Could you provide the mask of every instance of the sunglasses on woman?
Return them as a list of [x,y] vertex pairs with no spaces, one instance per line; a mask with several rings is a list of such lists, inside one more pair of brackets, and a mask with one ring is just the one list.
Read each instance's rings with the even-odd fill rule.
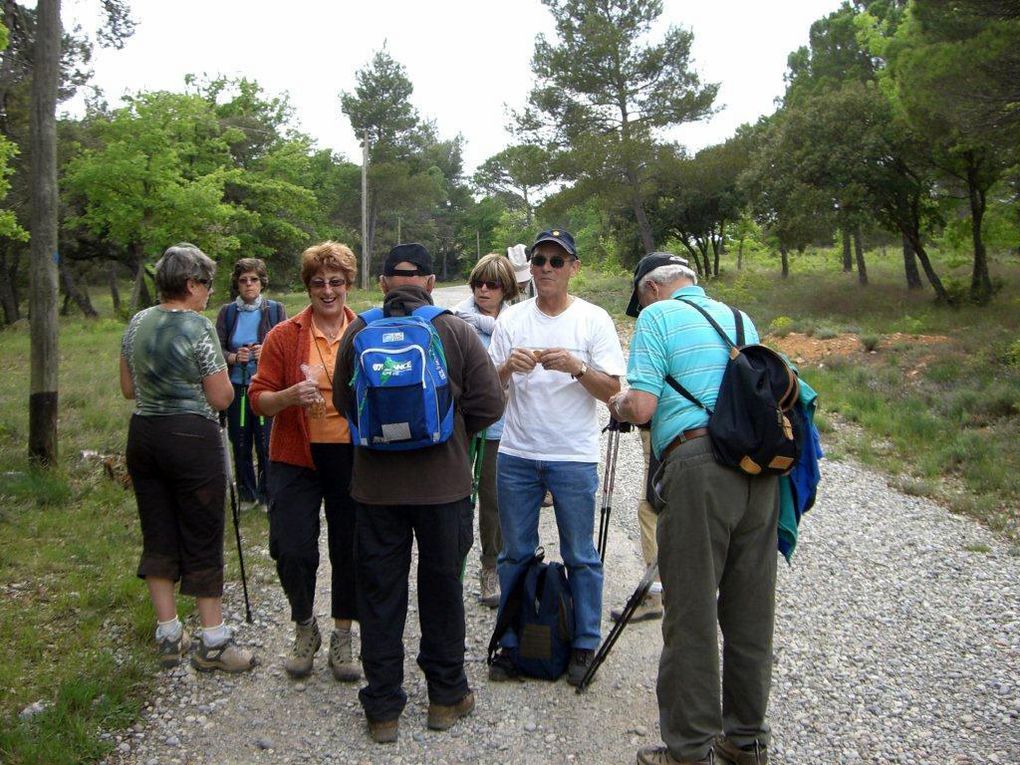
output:
[[327,281],[321,278],[310,279],[309,287],[316,290],[321,290],[325,288],[327,284],[334,289],[339,289],[343,287],[348,283],[346,279],[340,278],[332,278]]
[[485,287],[490,290],[494,291],[503,287],[499,281],[483,280],[471,280],[471,287],[474,289],[478,289],[482,287]]
[[531,267],[543,268],[547,262],[555,269],[561,269],[568,261],[568,259],[559,255],[555,255],[549,258],[543,255],[533,255],[530,260]]

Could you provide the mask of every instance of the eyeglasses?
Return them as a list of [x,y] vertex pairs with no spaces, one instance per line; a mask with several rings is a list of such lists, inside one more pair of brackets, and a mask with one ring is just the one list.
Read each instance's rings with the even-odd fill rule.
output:
[[211,279],[192,279],[196,283],[205,286],[210,294],[214,291]]
[[[540,254],[538,255],[533,255],[530,260],[530,264],[532,267],[543,268],[547,262],[555,269],[561,269],[569,260],[559,255],[555,255],[550,258]],[[575,259],[571,257],[570,260]]]
[[261,280],[257,277],[242,277],[237,280],[238,284],[247,285],[261,283]]
[[485,287],[490,290],[494,291],[498,289],[502,289],[502,285],[499,281],[483,280],[471,280],[471,287],[474,289],[478,289]]
[[329,279],[328,281],[320,278],[310,280],[309,285],[310,289],[320,290],[325,288],[327,284],[334,289],[339,289],[343,287],[348,283],[346,279],[336,278]]

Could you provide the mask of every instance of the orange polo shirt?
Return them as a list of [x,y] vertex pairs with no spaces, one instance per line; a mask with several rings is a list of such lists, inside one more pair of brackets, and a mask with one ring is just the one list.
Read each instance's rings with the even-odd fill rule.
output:
[[344,323],[340,328],[335,340],[331,341],[323,334],[312,319],[306,361],[309,367],[321,366],[323,370],[319,375],[319,389],[326,402],[326,416],[321,418],[308,417],[307,410],[305,414],[311,443],[351,443],[351,438],[347,419],[334,408],[332,392],[333,383],[332,378],[336,364],[336,358],[340,342],[348,323],[346,315]]

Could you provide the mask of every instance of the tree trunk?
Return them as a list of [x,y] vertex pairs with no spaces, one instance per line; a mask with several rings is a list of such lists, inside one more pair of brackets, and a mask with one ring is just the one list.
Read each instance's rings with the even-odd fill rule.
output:
[[108,268],[109,283],[114,313],[119,315],[121,311],[121,302],[119,290],[117,282],[117,261],[110,261]]
[[745,235],[741,234],[738,245],[738,250],[737,269],[738,271],[742,269],[742,262],[745,240]]
[[132,311],[136,312],[153,304],[153,300],[150,294],[145,280],[144,253],[140,244],[136,244],[131,247],[132,255],[130,266],[134,276],[134,282],[130,302]]
[[845,226],[841,228],[842,236],[842,269],[844,273],[850,273],[853,269],[853,263],[851,249],[851,239],[850,234]]
[[31,333],[31,362],[28,447],[30,462],[46,466],[56,465],[58,456],[57,428],[59,359],[57,314],[58,200],[56,156],[56,122],[55,117],[61,48],[60,0],[39,0],[37,7],[37,23],[33,57],[30,122],[31,182],[31,282],[30,305]]
[[929,282],[936,294],[936,301],[942,303],[949,303],[949,296],[933,267],[921,241],[919,231],[915,229],[914,231],[904,230],[902,232],[909,240],[913,248],[925,274]]
[[655,248],[651,225],[648,219],[643,206],[643,201],[639,195],[635,194],[633,202],[633,208],[643,246],[646,254],[654,252]]
[[782,269],[781,272],[781,277],[785,279],[789,277],[789,262],[788,251],[785,246],[780,246],[781,262]]
[[59,272],[64,288],[66,296],[76,304],[86,318],[97,318],[98,314],[92,305],[88,291],[86,286],[79,286],[75,281],[70,264],[65,261],[61,261],[59,268]]
[[986,199],[985,190],[980,188],[974,161],[968,163],[967,175],[969,198],[972,221],[972,235],[974,251],[974,255],[971,288],[971,297],[974,302],[981,304],[987,303],[991,299],[992,291],[985,245],[983,241],[982,230],[983,217],[986,207]]
[[855,256],[858,272],[858,279],[860,285],[868,285],[868,277],[865,263],[863,243],[860,225],[856,225],[853,236]]
[[908,289],[919,289],[923,287],[919,272],[914,248],[909,239],[906,235],[902,235],[902,244],[905,274],[906,281]]
[[720,259],[721,251],[724,245],[724,224],[720,224],[720,228],[717,236],[713,236],[712,243],[714,260],[713,269],[713,275],[718,279],[720,266]]
[[2,248],[0,252],[0,301],[4,314],[4,324],[12,324],[20,318],[20,308],[16,285],[18,266],[20,254],[16,249],[11,252],[11,262],[8,266],[8,255],[7,248]]

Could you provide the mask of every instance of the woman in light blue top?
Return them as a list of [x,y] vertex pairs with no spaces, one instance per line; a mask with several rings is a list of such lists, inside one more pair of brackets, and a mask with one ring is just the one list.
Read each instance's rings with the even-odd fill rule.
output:
[[[480,601],[491,609],[499,605],[499,583],[496,568],[497,557],[502,546],[496,494],[496,460],[503,424],[501,419],[475,438],[473,448],[481,450],[481,470],[478,478],[480,557],[482,567],[480,574]],[[469,279],[473,295],[454,308],[454,313],[473,327],[484,345],[488,348],[500,311],[519,294],[513,266],[508,258],[493,252],[481,258],[472,270]]]

